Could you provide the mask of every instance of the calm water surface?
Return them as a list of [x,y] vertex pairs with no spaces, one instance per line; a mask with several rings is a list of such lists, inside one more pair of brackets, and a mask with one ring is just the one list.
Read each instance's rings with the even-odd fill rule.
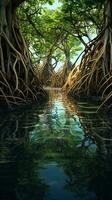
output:
[[38,108],[35,104],[26,109],[19,111],[15,111],[12,113],[0,113],[0,200],[105,200],[112,200],[112,117],[102,113],[97,113],[96,111],[98,107],[97,103],[93,102],[73,102],[69,100],[61,94],[60,90],[53,89],[49,90],[50,94],[49,102],[47,102],[45,106]]

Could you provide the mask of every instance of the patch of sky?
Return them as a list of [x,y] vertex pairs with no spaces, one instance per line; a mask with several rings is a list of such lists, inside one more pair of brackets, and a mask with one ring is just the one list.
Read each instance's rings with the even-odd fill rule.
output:
[[[73,65],[75,63],[76,59],[79,57],[79,59],[78,59],[76,64],[77,66],[80,64],[81,61],[81,58],[82,58],[83,54],[82,52],[84,51],[85,47],[83,44],[81,44],[81,48],[83,49],[81,51],[77,51],[73,58],[71,59],[71,61]],[[57,65],[57,66],[56,66],[55,71],[58,71],[63,64],[63,62],[60,62],[60,60]],[[96,37],[96,33],[92,34],[89,36],[92,41]],[[83,39],[85,43],[88,43],[90,41],[87,39],[87,37],[83,37]],[[53,63],[56,62],[53,60]],[[80,54],[82,55],[79,57]],[[82,54],[81,53],[82,53]]]
[[53,4],[51,5],[47,3],[45,6],[46,7],[51,10],[54,10],[62,5],[62,3],[61,3],[57,0],[55,0]]

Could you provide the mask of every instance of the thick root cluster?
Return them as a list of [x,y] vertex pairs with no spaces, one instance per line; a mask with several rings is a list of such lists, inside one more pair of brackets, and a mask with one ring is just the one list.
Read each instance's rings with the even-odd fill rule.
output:
[[57,87],[62,88],[62,87],[65,83],[67,80],[68,75],[71,70],[71,66],[69,69],[68,65],[67,67],[65,63],[57,72],[53,72],[51,76],[51,86],[53,87]]
[[112,17],[112,3],[110,0],[106,2],[105,7],[105,24],[104,28],[100,34],[92,41],[90,42],[86,48],[80,64],[79,68],[74,68],[70,74],[66,83],[63,88],[69,94],[77,96],[88,96],[86,97],[95,96],[100,96],[103,101],[103,102],[100,107],[107,102],[110,108],[112,105],[112,53],[112,27],[111,23]]
[[51,84],[51,77],[54,72],[53,73],[53,68],[52,64],[50,64],[46,59],[43,63],[35,66],[35,70],[36,78],[37,76],[39,80],[42,85],[46,86],[50,86]]
[[69,75],[67,81],[62,89],[68,92],[66,93],[69,94],[73,96],[80,96],[78,97],[87,96],[87,97],[94,96],[100,96],[103,101],[102,105],[107,102],[109,102],[110,107],[111,106],[112,88],[112,42],[111,40],[112,34],[108,28],[107,29],[102,31],[100,35],[88,45],[82,58],[80,66],[78,68],[74,68],[70,74]]
[[10,33],[8,28],[7,26],[7,31],[1,23],[0,44],[0,103],[2,104],[6,104],[10,107],[12,104],[17,105],[30,102],[31,101],[38,101],[38,98],[41,94],[41,96],[45,95],[41,86],[40,82],[36,76],[32,67],[32,65],[29,53],[24,39],[21,33],[15,20],[12,23]]

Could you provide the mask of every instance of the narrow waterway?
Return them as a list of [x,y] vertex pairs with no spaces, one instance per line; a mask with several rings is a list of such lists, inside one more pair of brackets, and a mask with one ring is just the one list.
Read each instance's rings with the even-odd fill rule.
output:
[[11,112],[5,112],[0,114],[0,200],[107,200],[112,200],[112,185],[111,187],[112,179],[112,117],[102,112],[97,114],[98,103],[94,102],[81,101],[77,102],[73,102],[66,97],[62,95],[60,89],[49,89],[49,101],[43,106],[38,107],[35,105],[31,105],[30,107],[23,110]]

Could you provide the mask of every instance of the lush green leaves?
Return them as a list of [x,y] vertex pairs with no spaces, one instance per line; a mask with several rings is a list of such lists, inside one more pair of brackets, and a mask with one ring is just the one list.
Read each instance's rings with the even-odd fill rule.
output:
[[36,0],[29,0],[20,7],[18,11],[20,22],[21,27],[33,56],[35,62],[39,61],[38,62],[47,56],[56,57],[60,61],[64,60],[66,56],[65,53],[65,49],[68,49],[70,55],[70,59],[74,57],[74,56],[82,47],[80,44],[86,45],[87,41],[90,41],[91,35],[96,34],[96,31],[100,31],[102,27],[103,23],[103,15],[102,8],[104,4],[105,0],[78,0],[80,1],[74,0],[60,0],[61,5],[55,9],[49,9],[48,5],[54,5],[55,0],[42,0],[41,2]]

